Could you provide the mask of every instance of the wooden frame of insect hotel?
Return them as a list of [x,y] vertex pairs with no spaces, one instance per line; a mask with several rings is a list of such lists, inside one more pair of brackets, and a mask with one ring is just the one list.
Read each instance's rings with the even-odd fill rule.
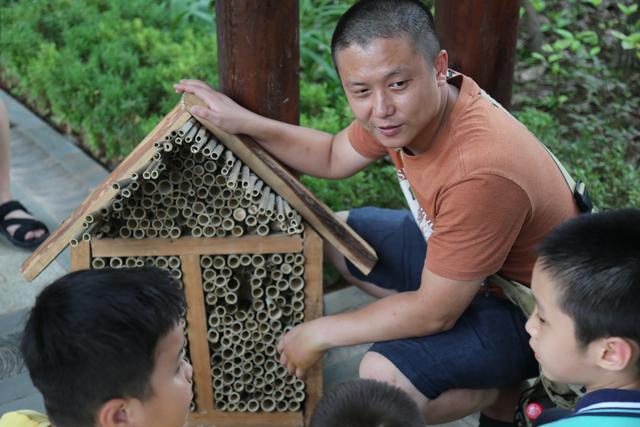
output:
[[23,265],[22,274],[30,282],[70,243],[72,270],[129,267],[152,265],[166,270],[184,290],[188,306],[184,317],[186,340],[184,355],[194,367],[194,398],[189,419],[190,425],[243,426],[306,426],[322,391],[322,368],[320,362],[313,367],[304,381],[296,378],[279,365],[276,344],[281,335],[296,325],[322,315],[322,241],[327,240],[365,273],[376,263],[376,255],[368,245],[251,139],[227,134],[205,120],[198,120],[189,113],[191,105],[203,105],[202,101],[193,95],[185,95],[181,101],[113,172],[34,253]]

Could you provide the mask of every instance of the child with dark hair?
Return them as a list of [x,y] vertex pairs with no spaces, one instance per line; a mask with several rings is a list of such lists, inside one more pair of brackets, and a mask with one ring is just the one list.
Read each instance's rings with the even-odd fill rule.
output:
[[[167,273],[155,268],[113,270],[109,269],[74,272],[57,280],[40,293],[27,321],[21,343],[21,349],[33,383],[43,395],[47,414],[56,427],[130,426],[151,427],[180,427],[184,425],[192,397],[192,368],[183,358],[184,335],[180,320],[186,308],[183,292],[177,288]],[[27,416],[23,413],[8,413],[0,424],[15,426],[16,421]]]
[[525,328],[531,336],[530,344],[545,376],[555,381],[586,386],[587,393],[578,403],[576,410],[567,417],[544,425],[561,427],[578,426],[640,426],[640,209],[624,209],[604,213],[580,216],[561,225],[548,235],[539,248],[539,256],[533,271],[532,288],[536,303],[535,309]]
[[324,397],[319,403],[312,418],[311,427],[424,427],[425,423],[417,405],[409,395],[399,388],[389,384],[373,380],[355,380],[340,384]]

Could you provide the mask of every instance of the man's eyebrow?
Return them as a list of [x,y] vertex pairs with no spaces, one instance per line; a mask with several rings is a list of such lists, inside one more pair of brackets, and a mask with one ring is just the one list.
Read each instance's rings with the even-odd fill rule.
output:
[[[407,71],[408,67],[401,65],[396,68],[388,73],[384,76],[384,80],[387,80],[396,76],[397,75]],[[366,86],[366,83],[358,81],[349,81],[346,85],[350,87],[359,86]]]

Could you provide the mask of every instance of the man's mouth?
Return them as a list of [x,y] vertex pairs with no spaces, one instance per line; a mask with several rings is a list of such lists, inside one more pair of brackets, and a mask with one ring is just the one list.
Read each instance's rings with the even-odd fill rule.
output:
[[395,126],[379,126],[375,128],[383,135],[388,137],[393,136],[400,132],[401,126],[402,125],[399,125]]

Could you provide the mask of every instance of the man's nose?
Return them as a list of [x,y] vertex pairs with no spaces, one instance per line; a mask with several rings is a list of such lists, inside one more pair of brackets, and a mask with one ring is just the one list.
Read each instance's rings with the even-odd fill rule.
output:
[[388,117],[394,113],[394,108],[391,97],[387,93],[380,91],[374,98],[374,115],[377,117]]

